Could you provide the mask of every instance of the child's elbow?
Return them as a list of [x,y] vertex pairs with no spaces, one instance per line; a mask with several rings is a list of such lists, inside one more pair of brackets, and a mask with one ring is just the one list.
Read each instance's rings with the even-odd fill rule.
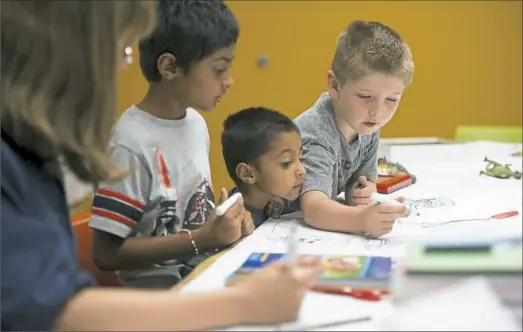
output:
[[119,270],[115,261],[106,257],[102,257],[104,256],[100,254],[96,255],[93,255],[93,261],[95,265],[99,270],[106,271],[114,271]]
[[95,231],[93,238],[92,253],[92,257],[94,265],[99,269],[103,271],[115,271],[120,269],[117,259],[118,253],[117,255],[118,250],[114,240],[109,238],[114,236],[110,234],[101,234],[105,232]]

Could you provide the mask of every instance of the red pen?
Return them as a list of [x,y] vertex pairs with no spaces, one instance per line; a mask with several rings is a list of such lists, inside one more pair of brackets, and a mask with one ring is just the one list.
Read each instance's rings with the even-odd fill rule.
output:
[[353,289],[349,287],[341,288],[334,288],[317,286],[313,286],[311,290],[319,292],[327,293],[331,294],[349,296],[353,297],[357,299],[368,301],[380,301],[383,295],[386,295],[390,292],[386,291],[374,290],[375,291],[369,290],[363,290]]

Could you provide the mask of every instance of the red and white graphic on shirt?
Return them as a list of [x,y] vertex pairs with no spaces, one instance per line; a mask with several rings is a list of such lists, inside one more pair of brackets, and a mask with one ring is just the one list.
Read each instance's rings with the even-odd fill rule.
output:
[[152,234],[154,236],[165,236],[176,233],[176,225],[179,220],[176,214],[177,210],[178,195],[175,189],[171,185],[169,174],[163,154],[158,150],[156,150],[155,155],[156,162],[161,181],[161,188],[163,188],[163,198],[159,205],[159,212],[155,220],[155,225]]

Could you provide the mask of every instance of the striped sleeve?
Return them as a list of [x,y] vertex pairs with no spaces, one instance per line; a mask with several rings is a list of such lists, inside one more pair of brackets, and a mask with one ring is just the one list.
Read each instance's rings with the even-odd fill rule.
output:
[[96,191],[93,202],[92,213],[90,224],[92,228],[107,232],[123,238],[128,236],[141,220],[147,199],[151,180],[150,173],[145,165],[140,158],[126,148],[118,145],[112,152],[113,159],[122,167],[128,168],[132,171],[126,178],[121,181],[113,183],[100,185]]

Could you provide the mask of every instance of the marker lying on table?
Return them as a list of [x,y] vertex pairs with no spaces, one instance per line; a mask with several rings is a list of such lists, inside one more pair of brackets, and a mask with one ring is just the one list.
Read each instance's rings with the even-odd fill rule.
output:
[[239,191],[231,196],[216,208],[216,215],[219,216],[223,216],[232,206],[234,204],[242,197],[242,195]]
[[[373,200],[375,203],[384,204],[388,204],[398,206],[404,206],[406,210],[409,215],[412,213],[411,209],[402,203],[398,201],[390,196],[385,194],[373,193],[371,195],[372,202]],[[419,213],[416,214],[419,215]]]
[[349,296],[361,300],[374,302],[379,301],[383,298],[381,297],[388,295],[388,292],[384,291],[362,290],[353,289],[349,287],[344,287],[340,288],[317,286],[312,286],[311,290],[316,292],[332,294],[337,295]]

